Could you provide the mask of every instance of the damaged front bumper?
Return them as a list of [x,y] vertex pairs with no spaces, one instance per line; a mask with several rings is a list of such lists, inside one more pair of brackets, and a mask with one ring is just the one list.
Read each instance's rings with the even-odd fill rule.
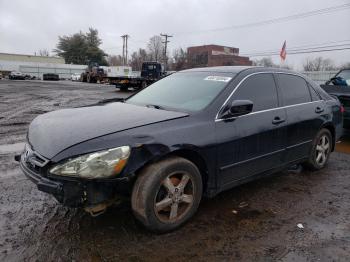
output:
[[36,184],[39,190],[52,195],[57,199],[57,201],[68,207],[82,207],[92,215],[96,215],[104,212],[107,207],[111,205],[124,196],[127,195],[130,190],[130,177],[117,178],[102,180],[90,180],[66,177],[61,177],[50,174],[46,166],[38,167],[29,162],[25,150],[22,155],[18,155],[14,158],[20,163],[20,167],[26,177]]

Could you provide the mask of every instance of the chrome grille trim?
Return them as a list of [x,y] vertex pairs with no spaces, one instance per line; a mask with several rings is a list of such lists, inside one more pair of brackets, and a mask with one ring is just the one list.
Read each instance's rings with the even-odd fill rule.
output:
[[24,151],[22,155],[23,159],[25,163],[29,163],[35,166],[42,167],[43,167],[50,161],[48,160],[33,150],[32,150],[28,144],[26,144],[25,147]]

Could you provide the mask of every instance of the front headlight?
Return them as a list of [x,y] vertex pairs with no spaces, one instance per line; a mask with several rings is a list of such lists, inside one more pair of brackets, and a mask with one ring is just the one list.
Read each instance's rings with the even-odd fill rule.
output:
[[97,152],[88,154],[75,158],[71,159],[66,162],[57,165],[50,169],[50,173],[61,176],[69,176],[85,178],[89,179],[110,177],[116,175],[120,173],[124,167],[129,157],[130,153],[130,146],[124,146]]

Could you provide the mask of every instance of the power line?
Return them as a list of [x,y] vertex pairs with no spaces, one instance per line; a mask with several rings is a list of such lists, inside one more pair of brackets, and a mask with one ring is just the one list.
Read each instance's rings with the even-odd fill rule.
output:
[[339,48],[331,49],[317,50],[309,51],[293,52],[288,52],[288,54],[300,54],[311,53],[326,52],[336,51],[345,50],[350,50],[350,45],[349,47]]
[[[237,29],[257,26],[261,26],[271,24],[285,22],[292,20],[300,19],[312,16],[320,15],[345,10],[350,8],[350,3],[324,8],[302,13],[298,13],[293,15],[266,20],[244,24],[218,28],[203,30],[188,32],[180,32],[175,35],[182,35],[198,33],[211,32]],[[127,58],[127,51],[124,46],[127,45],[127,41],[123,40],[123,57]],[[147,43],[147,41],[139,40],[132,40],[132,42]],[[166,46],[169,41],[167,42],[167,38],[164,42]],[[338,42],[345,42],[350,40],[345,40],[343,41],[335,41]],[[334,43],[336,42],[329,42],[324,44]],[[264,50],[267,52],[275,50]],[[165,48],[165,56],[166,54],[166,47]],[[116,49],[114,48],[106,48],[109,49]],[[130,38],[128,35],[126,39]],[[304,45],[307,46],[313,46],[311,45]],[[173,37],[172,35],[167,37]],[[164,37],[165,35],[160,34]],[[126,54],[124,57],[124,52]]]
[[[345,44],[321,46],[315,46],[307,48],[295,48],[297,47],[291,48],[287,48],[287,50],[288,52],[299,51],[316,50],[328,48],[332,48],[346,47],[350,45],[350,43],[347,43]],[[280,52],[276,49],[269,51],[259,51],[243,53],[240,55],[246,56],[250,56],[259,55],[279,53]]]
[[[288,55],[297,54],[316,53],[321,52],[328,52],[335,51],[348,50],[350,49],[350,45],[348,44],[346,45],[341,45],[344,47],[337,47],[337,45],[333,46],[333,48],[328,48],[324,47],[320,48],[316,48],[308,50],[302,49],[295,49],[291,51],[290,52],[287,48],[287,53]],[[266,56],[272,56],[279,55],[279,51],[274,51],[276,52],[264,53],[246,54],[243,55],[253,57]]]
[[[350,42],[350,38],[349,40],[345,40],[331,41],[315,44],[316,43],[312,44],[301,45],[295,46],[288,48],[288,51],[298,48],[307,47],[313,47],[311,48],[321,47],[325,45],[334,44],[338,44],[348,42]],[[262,53],[277,52],[275,51],[279,49],[277,48],[273,48],[275,49],[270,49],[259,51],[256,50],[252,51],[248,51],[244,53],[242,53],[242,55],[251,54]],[[342,44],[340,45],[344,45],[346,44]]]
[[320,15],[344,10],[350,8],[350,3],[346,3],[346,4],[328,7],[327,8],[319,9],[307,12],[299,13],[292,15],[266,20],[244,24],[239,25],[235,25],[227,27],[215,28],[211,29],[201,30],[189,32],[182,32],[176,33],[177,36],[180,35],[192,34],[197,33],[212,32],[230,30],[245,28],[273,24],[277,23],[286,22],[292,20],[300,19],[312,16]]

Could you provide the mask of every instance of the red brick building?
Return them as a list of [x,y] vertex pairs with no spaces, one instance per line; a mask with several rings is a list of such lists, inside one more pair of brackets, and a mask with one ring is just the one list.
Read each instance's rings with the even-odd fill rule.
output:
[[189,47],[187,50],[187,55],[188,63],[190,67],[205,67],[220,66],[224,66],[241,65],[248,66],[252,65],[252,61],[250,61],[248,57],[239,56],[239,48],[221,46],[217,45],[204,45],[200,46]]

